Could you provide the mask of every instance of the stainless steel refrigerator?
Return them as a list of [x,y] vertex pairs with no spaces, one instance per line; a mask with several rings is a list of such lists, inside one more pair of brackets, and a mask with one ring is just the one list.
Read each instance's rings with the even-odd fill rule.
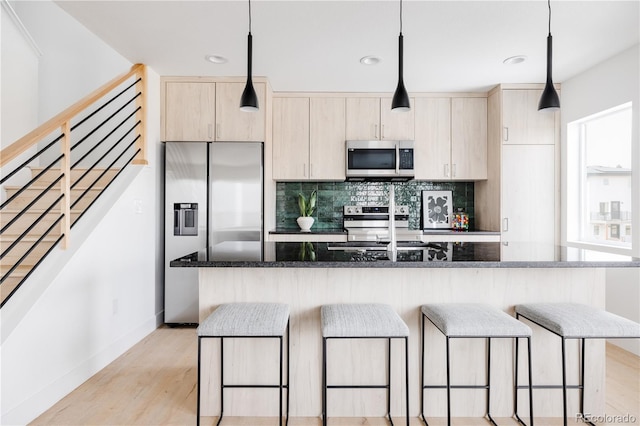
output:
[[261,260],[263,255],[263,144],[251,142],[165,142],[165,233],[164,322],[168,324],[198,324],[198,268],[173,268],[169,266],[170,261],[195,252],[210,260]]

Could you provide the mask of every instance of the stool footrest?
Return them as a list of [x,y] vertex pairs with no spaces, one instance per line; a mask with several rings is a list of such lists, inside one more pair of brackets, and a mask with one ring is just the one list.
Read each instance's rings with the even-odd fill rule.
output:
[[[532,385],[531,388],[534,389],[561,389],[564,387],[561,385]],[[566,388],[569,389],[582,389],[585,387],[582,385],[567,385]],[[527,389],[530,387],[527,385],[519,385],[518,384],[517,389]]]
[[383,389],[390,388],[390,386],[388,385],[327,385],[326,387],[329,389],[379,389]]
[[[223,387],[221,388],[276,388],[280,389],[280,385],[265,385],[267,384],[262,385],[240,384],[225,384],[221,386]],[[288,385],[282,385],[283,390],[284,389],[288,389]]]
[[[489,385],[450,385],[449,388],[452,389],[489,389]],[[445,385],[425,385],[424,384],[423,389],[445,389],[448,387]]]

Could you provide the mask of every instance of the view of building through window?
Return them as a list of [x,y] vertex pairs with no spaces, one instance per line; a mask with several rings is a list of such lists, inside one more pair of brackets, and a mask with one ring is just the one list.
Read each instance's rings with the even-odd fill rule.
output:
[[577,185],[571,186],[579,191],[578,196],[573,198],[579,205],[570,210],[578,212],[579,218],[567,218],[579,221],[577,240],[581,242],[631,248],[632,165],[631,157],[632,107],[628,103],[569,124],[568,135],[574,139],[571,144],[577,150],[571,150],[569,155],[577,155],[579,159],[575,171],[578,175],[572,177],[578,179]]

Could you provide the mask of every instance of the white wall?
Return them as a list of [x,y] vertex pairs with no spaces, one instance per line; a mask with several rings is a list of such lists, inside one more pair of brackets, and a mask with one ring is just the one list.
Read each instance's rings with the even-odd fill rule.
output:
[[[132,167],[123,179],[131,184],[114,184],[89,214],[82,218],[71,234],[71,249],[55,251],[29,280],[0,311],[1,339],[1,363],[0,424],[26,424],[155,329],[162,319],[162,262],[159,217],[160,196],[159,137],[159,76],[149,69],[147,127],[149,165]],[[115,76],[128,70],[132,65],[76,22],[51,1],[18,2],[15,9],[43,51],[39,71],[39,122],[46,120]],[[136,208],[137,204],[143,206],[140,213]],[[56,269],[57,261],[65,262]]]
[[[623,52],[562,83],[562,148],[563,164],[567,164],[569,154],[567,150],[567,123],[627,102],[632,102],[633,116],[632,141],[632,185],[635,197],[632,204],[633,218],[632,224],[633,242],[633,256],[640,257],[640,192],[640,44]],[[638,322],[640,322],[640,271],[633,269],[607,270],[607,296],[606,306],[607,310]],[[566,243],[567,217],[567,183],[566,168],[563,166],[562,179],[562,215],[563,243]],[[616,343],[640,356],[640,343],[635,339]]]
[[38,62],[40,53],[37,47],[33,43],[10,4],[3,0],[0,8],[1,20],[1,73],[0,86],[1,98],[0,121],[0,149],[5,147],[37,126],[38,102]]

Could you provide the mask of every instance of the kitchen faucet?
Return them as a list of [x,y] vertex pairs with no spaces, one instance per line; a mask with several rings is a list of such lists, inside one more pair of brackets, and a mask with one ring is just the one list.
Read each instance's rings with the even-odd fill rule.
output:
[[389,229],[388,233],[390,241],[387,247],[387,257],[392,261],[396,261],[397,257],[397,241],[396,237],[395,216],[395,196],[394,185],[391,183],[389,187],[388,221]]

